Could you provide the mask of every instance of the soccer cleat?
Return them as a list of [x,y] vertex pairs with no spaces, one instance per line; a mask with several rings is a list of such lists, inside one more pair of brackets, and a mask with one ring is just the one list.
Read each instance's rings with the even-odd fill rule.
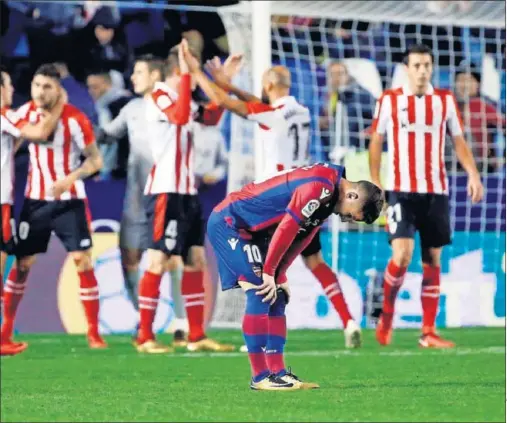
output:
[[434,332],[423,334],[419,339],[419,346],[422,348],[430,348],[445,349],[454,348],[456,344],[451,341],[446,340],[442,338]]
[[136,343],[136,350],[141,353],[154,354],[163,354],[170,353],[174,352],[174,349],[168,346],[162,345],[158,343],[154,340],[148,340],[142,343]]
[[361,329],[354,320],[350,319],[348,322],[346,327],[344,331],[345,339],[345,348],[360,348],[362,344],[362,340]]
[[392,324],[392,319],[386,319],[383,313],[382,314],[377,325],[376,330],[376,338],[379,344],[384,346],[389,345],[392,341],[392,331],[393,333]]
[[90,349],[104,349],[108,347],[107,343],[104,340],[97,332],[89,332],[87,335],[87,339]]
[[188,344],[184,331],[180,330],[176,330],[174,333],[173,338],[173,346],[179,348],[183,348],[187,346]]
[[193,342],[188,342],[187,350],[191,352],[205,351],[220,352],[230,352],[235,350],[235,346],[227,344],[222,344],[216,341],[209,338],[204,338],[200,340]]
[[11,342],[6,342],[8,343],[4,343],[0,344],[0,356],[7,356],[16,355],[21,353],[27,349],[28,345],[26,342],[17,342],[15,343]]
[[253,379],[251,380],[250,387],[253,390],[279,391],[291,391],[300,389],[299,386],[292,382],[287,381],[283,379],[272,374],[257,382],[254,382]]
[[290,366],[287,372],[284,376],[280,376],[281,379],[287,382],[292,383],[297,386],[298,386],[298,389],[304,390],[315,389],[319,389],[320,387],[321,386],[315,383],[307,382],[302,381],[299,377],[292,373]]

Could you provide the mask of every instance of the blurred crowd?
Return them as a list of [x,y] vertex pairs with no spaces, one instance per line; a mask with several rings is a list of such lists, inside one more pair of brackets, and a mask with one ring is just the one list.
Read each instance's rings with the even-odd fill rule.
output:
[[[368,22],[282,16],[272,16],[272,59],[274,63],[283,63],[294,72],[294,92],[304,103],[315,90],[309,88],[309,96],[304,92],[310,84],[318,84],[319,104],[312,112],[315,118],[314,132],[324,154],[318,158],[329,159],[331,151],[341,146],[361,150],[367,148],[376,95],[354,78],[345,59],[360,58],[374,60],[384,89],[390,87],[395,67],[400,61],[406,46],[421,41],[435,50],[435,69],[440,78],[448,77],[448,87],[454,91],[463,115],[465,126],[481,168],[489,173],[504,168],[505,142],[505,94],[498,100],[492,100],[481,93],[481,64],[468,54],[470,45],[479,39],[484,53],[493,55],[497,70],[505,76],[505,29],[493,29]],[[185,2],[159,0],[108,2],[106,7],[100,0],[75,2],[1,1],[1,60],[9,69],[16,89],[14,107],[29,99],[30,80],[35,69],[42,63],[57,63],[70,102],[86,113],[96,127],[102,126],[116,116],[124,105],[133,98],[130,77],[135,57],[146,53],[165,58],[170,50],[184,36],[203,62],[215,56],[226,57],[229,51],[226,29],[218,13],[207,11],[184,11],[160,7],[169,3],[173,5]],[[101,177],[125,177],[128,149],[128,142],[104,149],[105,165]],[[427,7],[437,13],[444,13],[448,7],[467,8],[467,2],[427,2]],[[192,6],[223,6],[239,3],[233,0],[193,1]],[[305,66],[317,73],[310,82],[298,75]]]

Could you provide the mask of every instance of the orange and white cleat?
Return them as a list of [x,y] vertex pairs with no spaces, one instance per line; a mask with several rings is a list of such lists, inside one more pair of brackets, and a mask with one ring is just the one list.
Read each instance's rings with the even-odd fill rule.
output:
[[393,331],[392,326],[392,315],[387,317],[383,314],[382,314],[377,325],[376,330],[376,338],[379,344],[385,346],[390,345],[392,341],[392,335]]
[[455,347],[455,343],[451,341],[446,340],[441,337],[435,332],[431,332],[423,334],[420,338],[418,342],[420,347],[423,348],[449,349]]
[[97,332],[89,332],[87,335],[87,339],[90,349],[104,349],[108,347],[107,343],[104,340]]
[[16,355],[21,353],[27,349],[28,345],[26,342],[8,342],[0,344],[0,356],[9,356]]

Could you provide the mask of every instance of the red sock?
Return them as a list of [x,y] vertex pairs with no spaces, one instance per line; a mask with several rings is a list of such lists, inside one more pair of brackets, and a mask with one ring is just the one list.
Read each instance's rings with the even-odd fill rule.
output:
[[335,309],[338,313],[343,323],[346,328],[348,321],[352,319],[352,318],[342,292],[336,275],[328,265],[324,263],[320,263],[311,271],[320,282],[328,298],[332,303]]
[[383,317],[386,323],[390,324],[394,311],[394,307],[397,294],[403,282],[407,267],[400,267],[395,264],[393,260],[390,260],[384,273],[384,290],[383,313]]
[[17,272],[17,268],[13,266],[10,271],[6,282],[5,291],[3,296],[4,306],[4,313],[1,334],[1,341],[9,341],[12,337],[14,327],[14,323],[18,306],[24,294],[25,286],[28,273]]
[[159,299],[159,291],[162,275],[160,275],[146,271],[139,284],[139,302],[140,324],[138,336],[138,342],[141,343],[155,338],[153,331],[153,324]]
[[80,297],[84,310],[88,326],[88,332],[98,333],[99,315],[99,295],[98,284],[93,270],[86,270],[88,271],[78,272],[80,283]]
[[421,294],[421,299],[423,315],[423,333],[434,332],[435,328],[435,324],[440,294],[440,267],[436,266],[423,265],[423,278]]
[[203,271],[198,271],[194,272],[190,271],[184,271],[182,282],[182,296],[185,302],[185,307],[189,325],[189,333],[188,338],[190,342],[195,342],[205,337],[204,324],[204,299],[205,297],[203,281]]

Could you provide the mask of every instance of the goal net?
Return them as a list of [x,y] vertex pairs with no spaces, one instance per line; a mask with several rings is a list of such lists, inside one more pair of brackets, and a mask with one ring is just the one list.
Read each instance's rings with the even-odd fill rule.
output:
[[[453,244],[444,250],[442,265],[442,293],[437,322],[438,326],[504,325],[505,319],[505,3],[493,1],[402,2],[394,1],[325,1],[316,3],[308,1],[277,1],[271,2],[271,52],[272,63],[286,65],[292,73],[292,94],[310,109],[312,116],[312,139],[311,152],[314,162],[322,160],[345,164],[350,180],[369,179],[367,148],[375,101],[384,89],[401,86],[407,79],[401,59],[406,48],[415,43],[423,43],[431,47],[435,58],[433,83],[436,87],[450,89],[456,94],[466,129],[466,137],[472,147],[486,190],[486,199],[474,207],[467,197],[466,176],[457,161],[449,139],[444,160],[449,171],[451,218],[454,232]],[[339,273],[341,284],[354,317],[360,319],[363,326],[370,326],[379,309],[382,275],[390,255],[383,217],[372,226],[339,223],[335,220],[326,227],[321,239],[325,260]],[[289,273],[293,295],[288,310],[288,327],[332,328],[342,326],[312,274],[298,260]],[[243,2],[238,6],[218,9],[227,30],[231,52],[245,54],[246,64],[237,82],[243,89],[253,90],[253,40],[260,35],[252,30],[251,2]],[[234,190],[252,180],[254,173],[254,129],[252,123],[232,116],[229,179],[229,189]],[[419,326],[421,320],[420,299],[421,274],[420,251],[417,247],[398,302],[395,325],[407,327]],[[244,308],[242,292],[219,293],[213,321],[214,327],[239,326]]]

